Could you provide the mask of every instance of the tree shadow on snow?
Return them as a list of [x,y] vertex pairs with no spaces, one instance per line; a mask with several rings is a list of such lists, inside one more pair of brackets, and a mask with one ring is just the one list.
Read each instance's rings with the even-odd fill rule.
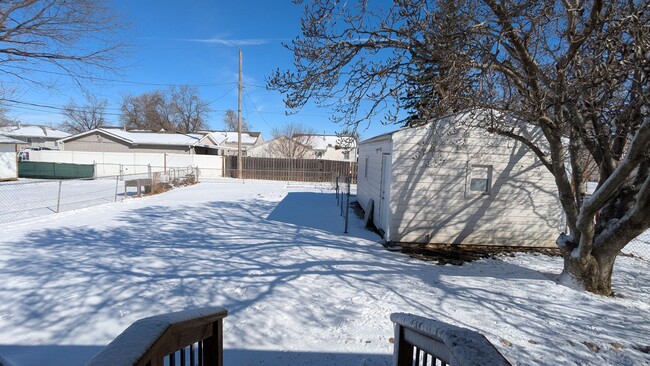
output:
[[[46,353],[58,345],[24,348],[26,335],[63,344],[77,343],[80,338],[92,344],[106,344],[137,319],[157,314],[210,305],[220,305],[230,310],[223,329],[226,357],[246,363],[255,359],[270,365],[307,364],[330,357],[333,363],[358,365],[363,359],[385,361],[393,348],[388,341],[393,329],[388,317],[391,312],[410,312],[478,330],[495,340],[499,339],[501,327],[518,327],[533,340],[539,335],[538,324],[563,324],[567,321],[563,311],[530,300],[525,292],[513,295],[503,289],[525,278],[540,284],[538,292],[550,281],[543,273],[499,260],[482,261],[462,266],[440,266],[411,259],[405,255],[386,251],[371,238],[376,234],[364,231],[362,222],[351,214],[351,235],[332,235],[338,225],[342,228],[343,220],[331,223],[339,211],[333,194],[290,193],[281,203],[257,199],[206,202],[200,205],[180,205],[171,207],[160,204],[125,211],[118,218],[121,224],[110,226],[64,227],[36,229],[27,237],[13,245],[0,264],[0,277],[12,280],[0,282],[0,341],[16,340],[14,345],[1,345],[0,351],[14,348]],[[277,350],[281,340],[301,342],[297,347],[313,347],[332,338],[363,344],[380,342],[384,355],[317,353]],[[487,314],[499,321],[492,328],[480,329],[481,323],[472,321]],[[625,333],[613,323],[609,334]],[[381,325],[368,321],[378,316],[386,320]],[[76,356],[89,359],[91,346],[88,352],[82,350]],[[375,338],[367,339],[360,335],[370,333]],[[573,313],[582,314],[577,303]],[[457,310],[470,316],[457,317]]]

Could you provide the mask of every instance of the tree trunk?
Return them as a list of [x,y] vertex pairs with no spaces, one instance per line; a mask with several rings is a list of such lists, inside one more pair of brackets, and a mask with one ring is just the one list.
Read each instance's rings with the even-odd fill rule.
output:
[[588,291],[596,294],[608,296],[613,295],[611,285],[611,279],[614,263],[618,253],[600,252],[593,252],[584,258],[574,258],[572,255],[573,250],[563,250],[564,264],[564,268],[560,278],[565,278],[569,276],[575,280]]

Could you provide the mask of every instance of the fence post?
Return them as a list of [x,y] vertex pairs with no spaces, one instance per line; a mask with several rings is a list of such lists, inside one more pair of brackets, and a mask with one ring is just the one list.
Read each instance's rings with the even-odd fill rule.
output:
[[114,198],[114,202],[117,202],[118,191],[120,175],[117,175],[116,177],[115,194]]
[[341,188],[341,192],[339,196],[340,198],[340,216],[342,216],[344,215],[343,206],[343,198],[344,196],[343,191]]
[[60,209],[61,194],[62,186],[62,180],[59,180],[58,194],[57,201],[57,207],[56,212],[59,213]]
[[148,167],[148,179],[152,179],[152,174],[151,165],[149,162]]
[[336,180],[336,187],[335,185],[336,191],[336,195],[337,207],[339,204],[339,177],[337,173]]
[[346,203],[345,222],[345,228],[344,233],[348,234],[348,225],[349,211],[350,195],[351,185],[352,175],[349,175],[347,179],[348,180],[347,189],[347,199]]

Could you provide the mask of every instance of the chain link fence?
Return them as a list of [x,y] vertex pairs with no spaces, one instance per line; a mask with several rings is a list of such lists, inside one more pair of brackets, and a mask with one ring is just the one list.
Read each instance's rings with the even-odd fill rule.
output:
[[647,230],[629,243],[626,247],[623,248],[622,253],[628,255],[642,258],[647,261],[650,261],[650,230]]
[[140,170],[135,173],[103,176],[92,179],[65,179],[51,180],[29,179],[0,183],[0,224],[4,224],[29,219],[36,217],[114,202],[122,201],[127,197],[136,195],[140,190],[138,186],[130,183],[135,181],[139,185],[145,186],[145,193],[163,191],[175,186],[190,184],[198,181],[200,173],[196,167],[178,168],[168,168],[164,171],[157,171],[156,167],[145,166],[145,171]]
[[342,176],[337,174],[333,176],[334,180],[334,188],[336,193],[335,196],[337,200],[337,206],[340,207],[340,214],[344,219],[344,233],[348,234],[349,221],[350,197],[352,193],[352,182],[353,178],[352,175]]

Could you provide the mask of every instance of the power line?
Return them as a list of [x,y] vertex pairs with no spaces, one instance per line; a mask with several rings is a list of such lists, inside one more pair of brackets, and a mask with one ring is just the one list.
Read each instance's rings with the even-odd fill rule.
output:
[[72,76],[69,74],[61,72],[41,70],[24,67],[18,67],[10,65],[5,65],[2,67],[10,67],[16,69],[48,74],[71,77],[77,79],[81,79],[125,84],[153,86],[165,86],[169,87],[182,86],[208,87],[232,85],[237,85],[237,82],[219,83],[194,84],[180,83],[157,83],[137,81],[122,80],[92,76],[80,76],[82,75]]
[[[16,108],[54,114],[61,114],[67,110],[79,111],[83,110],[81,108],[71,109],[63,106],[51,105],[41,103],[26,101],[21,101],[12,99],[0,98],[0,101],[10,103],[12,108]],[[269,128],[272,128],[262,115],[264,114],[281,115],[285,114],[281,112],[259,111],[248,92],[244,91],[244,92],[253,105],[255,111]],[[105,115],[112,116],[121,116],[121,108],[115,108],[105,107],[104,110],[114,111],[116,112],[105,112]],[[228,95],[237,86],[235,86],[226,93],[216,99],[209,102],[210,104],[214,103]],[[297,115],[305,117],[328,117],[324,115],[317,115],[296,113]],[[211,109],[215,112],[225,112],[230,109]],[[37,108],[43,108],[41,109],[35,109]]]
[[269,124],[260,113],[256,105],[255,104],[247,91],[245,91],[245,93],[248,98],[253,105],[254,109],[254,110],[259,116],[262,120],[267,126],[268,127],[272,129],[272,128]]

